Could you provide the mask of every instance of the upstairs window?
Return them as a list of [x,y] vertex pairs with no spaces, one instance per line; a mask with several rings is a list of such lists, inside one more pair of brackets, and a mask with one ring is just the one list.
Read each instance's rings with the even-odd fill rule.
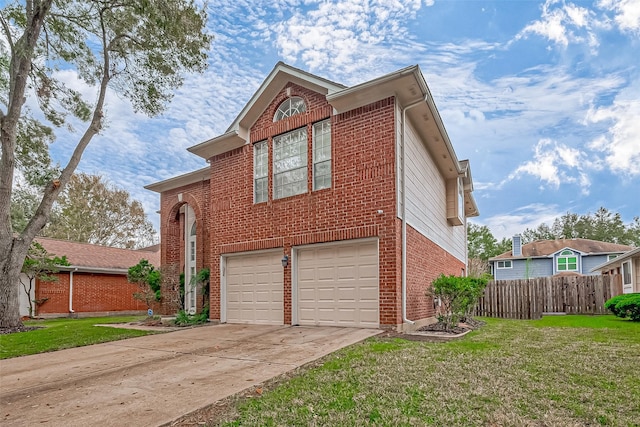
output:
[[268,149],[267,140],[254,144],[254,203],[266,202],[268,199]]
[[568,250],[562,251],[557,259],[557,271],[577,271],[578,269],[577,257],[572,251]]
[[301,97],[291,97],[281,103],[276,112],[273,119],[274,122],[287,118],[300,113],[306,112],[306,105],[304,101]]
[[304,193],[307,192],[307,132],[306,128],[302,128],[273,138],[273,185],[274,191],[273,198],[278,199]]
[[314,124],[313,129],[313,190],[319,190],[331,187],[331,127],[329,119],[324,121]]

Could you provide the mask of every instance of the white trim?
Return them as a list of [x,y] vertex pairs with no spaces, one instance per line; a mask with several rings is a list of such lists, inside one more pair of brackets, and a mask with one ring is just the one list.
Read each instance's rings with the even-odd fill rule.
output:
[[[633,284],[634,280],[633,275],[633,264],[630,259],[625,261],[621,263],[622,285],[622,289],[623,293],[633,293]],[[627,283],[625,280],[624,268],[625,264],[628,266],[629,276],[630,281]]]
[[[513,267],[513,261],[511,260],[496,260],[496,269],[512,269]],[[501,267],[500,268],[499,263],[503,263],[503,267]],[[506,267],[506,263],[508,262],[509,263],[509,267]]]
[[238,257],[246,255],[254,255],[273,252],[279,252],[284,256],[285,252],[283,247],[269,249],[228,253],[220,255],[220,323],[227,323],[227,312],[226,301],[227,291],[226,284],[226,268],[227,258],[234,257]]

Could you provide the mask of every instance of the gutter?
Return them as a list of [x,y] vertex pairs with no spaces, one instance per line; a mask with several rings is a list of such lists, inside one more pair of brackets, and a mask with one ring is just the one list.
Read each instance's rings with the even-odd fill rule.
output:
[[406,272],[407,268],[406,240],[407,240],[406,200],[406,179],[405,156],[405,144],[406,122],[406,111],[427,101],[428,93],[426,93],[425,98],[410,104],[402,109],[401,150],[402,186],[402,233],[401,237],[402,243],[402,275],[401,284],[402,288],[401,292],[402,306],[402,321],[411,325],[415,324],[415,322],[408,319],[406,306],[407,294]]

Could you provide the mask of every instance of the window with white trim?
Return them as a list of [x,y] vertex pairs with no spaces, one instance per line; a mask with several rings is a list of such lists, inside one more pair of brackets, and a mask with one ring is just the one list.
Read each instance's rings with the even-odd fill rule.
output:
[[275,122],[300,113],[306,112],[306,105],[304,101],[301,97],[294,96],[289,98],[281,103],[274,115],[273,122]]
[[623,287],[632,285],[631,261],[626,261],[622,263],[622,275]]
[[507,260],[503,261],[497,261],[496,263],[497,269],[511,269],[512,267],[512,261],[510,260]]
[[268,199],[268,147],[267,140],[254,144],[254,203],[266,202]]
[[607,256],[607,261],[610,261],[618,257],[620,255],[618,254],[611,254]]
[[331,125],[329,119],[313,125],[313,190],[319,190],[331,187]]
[[578,263],[576,254],[569,250],[565,250],[560,253],[557,259],[557,271],[561,272],[566,271],[578,271]]
[[307,192],[307,132],[306,128],[301,128],[273,138],[273,198],[278,199],[304,193]]

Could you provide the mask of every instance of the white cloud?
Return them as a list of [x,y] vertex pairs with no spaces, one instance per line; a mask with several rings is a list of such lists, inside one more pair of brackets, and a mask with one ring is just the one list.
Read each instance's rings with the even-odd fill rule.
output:
[[640,102],[636,94],[631,96],[625,96],[627,92],[622,92],[610,106],[594,108],[590,111],[586,119],[586,123],[594,123],[603,122],[610,123],[607,133],[592,140],[588,145],[590,149],[603,154],[605,163],[614,174],[629,177],[640,176],[640,120]]
[[625,32],[640,34],[640,2],[637,0],[600,0],[597,4],[598,7],[615,13],[614,20],[620,29]]
[[602,169],[599,162],[590,159],[587,153],[550,139],[541,139],[534,148],[533,159],[523,163],[510,173],[502,184],[520,178],[524,173],[537,178],[545,184],[555,189],[565,184],[576,184],[580,187],[583,194],[588,194],[591,183],[589,176],[590,171]]
[[513,235],[522,233],[527,228],[534,229],[543,223],[552,223],[554,219],[566,213],[566,210],[561,209],[556,205],[548,205],[540,203],[532,203],[515,209],[507,213],[500,213],[476,222],[489,227],[493,235],[499,240],[503,238],[511,238]]
[[[312,9],[295,12],[291,17],[280,22],[273,27],[274,41],[280,55],[287,61],[294,63],[300,61],[311,71],[328,73],[354,83],[351,78],[356,72],[359,76],[358,82],[368,79],[366,70],[374,75],[379,75],[388,64],[410,58],[410,47],[413,38],[405,26],[408,20],[414,17],[423,4],[421,0],[380,2],[332,0],[314,3]],[[426,6],[432,6],[434,1],[425,1]]]
[[516,35],[515,40],[519,40],[528,37],[531,33],[542,37],[553,43],[566,47],[571,43],[587,43],[593,49],[597,48],[599,44],[597,30],[608,26],[606,18],[596,16],[595,12],[584,7],[558,0],[547,0],[542,7],[541,18],[533,22],[528,25]]

